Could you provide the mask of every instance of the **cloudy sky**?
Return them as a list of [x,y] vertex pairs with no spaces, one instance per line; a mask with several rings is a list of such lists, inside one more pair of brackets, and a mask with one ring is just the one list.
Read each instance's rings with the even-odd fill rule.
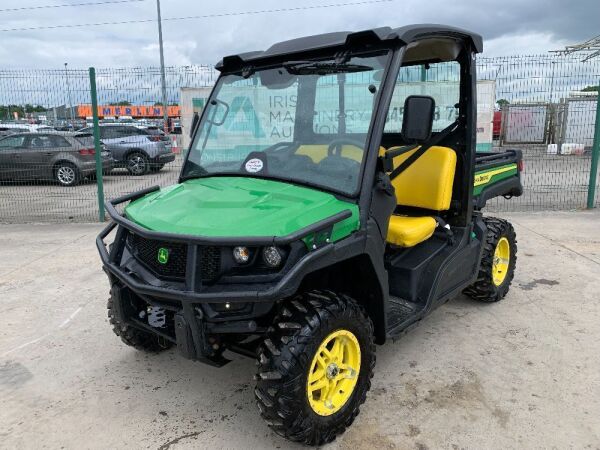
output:
[[[394,26],[415,23],[440,23],[463,27],[484,35],[485,54],[490,56],[541,53],[585,40],[600,34],[600,0],[594,0],[428,0],[394,0],[385,2],[325,8],[238,15],[223,14],[330,4],[355,3],[361,0],[301,0],[260,0],[256,2],[237,0],[220,1],[161,0],[163,19],[191,16],[224,15],[184,20],[164,20],[163,25],[166,65],[214,64],[222,55],[266,48],[273,42],[310,34],[343,30],[356,30],[387,25]],[[59,68],[67,61],[72,68],[158,65],[158,54],[155,0],[1,0],[0,5],[0,68]],[[16,31],[11,29],[87,24],[136,20],[149,20],[141,23]],[[103,2],[121,2],[96,5],[51,8],[23,9],[44,6]]]

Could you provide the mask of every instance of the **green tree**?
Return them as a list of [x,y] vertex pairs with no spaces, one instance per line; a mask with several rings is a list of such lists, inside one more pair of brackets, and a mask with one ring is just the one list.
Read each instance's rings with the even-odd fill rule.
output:
[[10,105],[0,105],[0,119],[4,120],[5,119],[11,120],[15,117],[12,115],[16,112],[20,118],[25,117],[25,115],[30,113],[37,112],[44,112],[48,110],[47,108],[41,105],[34,105],[30,104],[20,105],[8,104]]
[[589,85],[591,86],[587,86],[580,90],[583,92],[598,92],[599,90],[599,86],[593,86]]
[[500,99],[495,102],[497,103],[499,107],[503,107],[511,103],[508,100],[504,99]]
[[132,103],[128,101],[124,100],[124,101],[113,102],[109,103],[109,106],[132,106]]

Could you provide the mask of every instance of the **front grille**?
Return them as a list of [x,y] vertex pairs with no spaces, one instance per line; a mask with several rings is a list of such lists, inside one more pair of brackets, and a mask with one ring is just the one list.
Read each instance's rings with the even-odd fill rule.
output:
[[219,274],[221,263],[221,251],[219,247],[211,246],[207,246],[203,247],[200,247],[200,255],[199,259],[200,263],[200,270],[202,281],[213,281]]
[[[129,234],[127,241],[129,247],[133,255],[148,268],[160,277],[179,279],[185,279],[187,260],[187,251],[188,247],[186,244],[159,240],[147,239],[134,234]],[[215,281],[220,272],[221,266],[221,248],[214,246],[200,246],[198,260],[200,276],[203,282],[208,282]],[[164,248],[168,253],[167,261],[163,263],[159,260],[159,251]]]
[[[184,279],[185,277],[187,261],[187,244],[166,241],[147,239],[131,233],[128,237],[128,242],[134,256],[151,270],[161,277]],[[162,258],[163,262],[159,261],[159,251],[165,248],[167,256]]]

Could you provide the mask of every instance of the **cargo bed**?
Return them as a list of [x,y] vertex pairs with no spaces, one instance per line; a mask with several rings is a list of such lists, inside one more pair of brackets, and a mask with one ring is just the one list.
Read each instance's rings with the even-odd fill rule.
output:
[[502,196],[509,198],[522,195],[523,189],[521,181],[522,159],[522,151],[514,149],[501,152],[477,152],[476,156],[473,199],[475,208],[479,209],[483,208],[488,200],[495,197]]

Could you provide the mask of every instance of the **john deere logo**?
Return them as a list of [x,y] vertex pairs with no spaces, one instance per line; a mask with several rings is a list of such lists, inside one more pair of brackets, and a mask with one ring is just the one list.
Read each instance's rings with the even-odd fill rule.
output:
[[162,264],[166,264],[168,262],[169,256],[169,250],[165,248],[159,248],[157,256],[158,262]]

